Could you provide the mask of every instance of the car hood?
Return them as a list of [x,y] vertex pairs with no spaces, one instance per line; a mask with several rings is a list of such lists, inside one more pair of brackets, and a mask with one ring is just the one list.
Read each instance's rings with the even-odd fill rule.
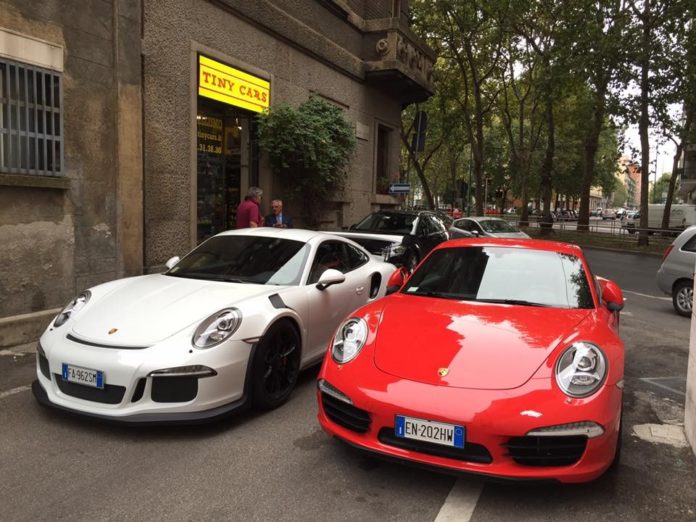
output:
[[77,316],[72,328],[72,333],[84,341],[117,346],[149,346],[169,337],[183,329],[199,322],[220,309],[237,304],[242,300],[265,294],[277,293],[280,287],[262,285],[207,281],[156,274],[123,280],[101,296],[95,295],[96,300]]
[[403,241],[404,235],[385,234],[381,234],[377,232],[341,232],[330,232],[332,233],[349,239],[357,243],[374,255],[381,256],[383,253],[385,248],[393,244],[399,244]]
[[477,389],[499,390],[516,388],[528,381],[558,345],[568,337],[592,311],[585,309],[564,309],[476,303],[396,294],[386,300],[375,341],[374,361],[379,370],[397,377],[428,384]]
[[489,233],[488,235],[489,237],[504,238],[523,238],[528,239],[530,236],[525,233],[520,231],[520,232],[497,233]]

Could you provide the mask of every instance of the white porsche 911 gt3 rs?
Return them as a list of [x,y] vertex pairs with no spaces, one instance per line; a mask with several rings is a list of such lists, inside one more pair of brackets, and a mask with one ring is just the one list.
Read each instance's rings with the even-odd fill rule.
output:
[[88,289],[71,301],[46,329],[37,346],[37,378],[32,387],[35,396],[42,405],[99,418],[130,423],[181,423],[213,420],[249,404],[266,409],[277,407],[289,398],[300,370],[320,360],[336,327],[349,313],[368,302],[384,296],[395,266],[375,260],[362,247],[344,238],[313,231],[293,229],[258,228],[224,232],[205,241],[182,259],[174,258],[167,263],[168,272],[116,280]]

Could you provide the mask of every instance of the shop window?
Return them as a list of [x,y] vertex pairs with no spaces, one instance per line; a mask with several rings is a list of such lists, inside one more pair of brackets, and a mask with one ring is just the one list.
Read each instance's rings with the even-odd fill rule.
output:
[[389,189],[390,182],[389,171],[389,144],[392,130],[378,123],[377,133],[376,154],[376,193],[381,194],[387,194]]
[[58,176],[63,173],[63,128],[62,105],[62,77],[59,73],[0,58],[0,173]]

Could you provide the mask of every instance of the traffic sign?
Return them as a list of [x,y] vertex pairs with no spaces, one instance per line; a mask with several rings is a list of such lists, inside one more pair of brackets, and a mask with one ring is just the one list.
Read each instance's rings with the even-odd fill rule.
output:
[[392,183],[389,187],[389,194],[406,194],[410,193],[410,184],[406,183]]

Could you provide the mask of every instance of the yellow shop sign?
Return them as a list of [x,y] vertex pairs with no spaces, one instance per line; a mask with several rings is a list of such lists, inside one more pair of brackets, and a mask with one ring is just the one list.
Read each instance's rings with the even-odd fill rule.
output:
[[270,83],[264,80],[201,55],[199,55],[199,71],[198,94],[221,102],[256,112],[261,112],[270,105]]

